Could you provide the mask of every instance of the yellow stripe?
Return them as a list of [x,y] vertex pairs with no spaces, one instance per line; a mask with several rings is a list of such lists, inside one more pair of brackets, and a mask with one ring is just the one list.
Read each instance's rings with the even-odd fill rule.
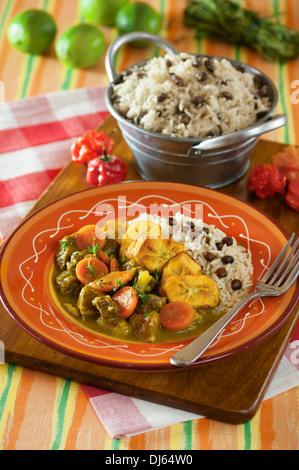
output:
[[251,450],[260,450],[260,409],[255,416],[254,416],[250,422],[251,432]]
[[[5,433],[7,428],[9,419],[14,415],[14,408],[16,400],[18,389],[22,375],[23,367],[17,367],[14,372],[12,380],[10,385],[9,392],[2,414],[2,418],[0,422],[0,449],[3,448],[3,442],[5,437]],[[5,364],[0,366],[0,373],[1,377],[0,386],[0,396],[2,395],[8,383],[7,380],[9,376],[8,371],[9,365]]]
[[237,426],[237,446],[238,450],[244,450],[245,448],[245,440],[244,429],[244,425],[242,424]]

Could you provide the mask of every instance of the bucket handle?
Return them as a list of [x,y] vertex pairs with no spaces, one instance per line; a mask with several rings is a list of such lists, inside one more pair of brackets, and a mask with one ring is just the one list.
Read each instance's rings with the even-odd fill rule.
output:
[[113,82],[117,75],[114,69],[114,58],[117,51],[124,45],[131,42],[136,41],[147,41],[159,46],[163,48],[166,52],[178,54],[179,52],[172,44],[165,39],[159,36],[144,32],[134,32],[125,34],[118,37],[109,47],[106,54],[105,62],[105,66],[109,82]]
[[233,133],[211,138],[207,138],[203,140],[197,144],[190,147],[188,151],[187,156],[199,156],[205,151],[214,150],[218,148],[223,147],[239,142],[252,138],[257,137],[263,134],[270,132],[286,125],[288,121],[286,114],[278,114],[271,117],[267,120],[263,122],[254,125],[242,130]]

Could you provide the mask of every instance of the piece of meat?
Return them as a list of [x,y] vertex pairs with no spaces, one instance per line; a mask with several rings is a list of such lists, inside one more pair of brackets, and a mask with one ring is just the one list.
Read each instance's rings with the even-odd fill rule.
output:
[[161,297],[157,295],[153,294],[146,294],[147,300],[143,302],[139,302],[137,307],[136,308],[136,313],[148,314],[149,313],[153,311],[155,311],[159,312],[164,305],[165,305],[167,301],[166,297]]
[[65,293],[78,291],[80,287],[80,284],[76,276],[72,274],[68,271],[64,271],[59,275],[58,275],[55,281],[57,287],[60,293],[64,294]]
[[60,248],[56,255],[56,263],[59,268],[61,271],[66,269],[67,265],[67,264],[70,260],[71,256],[74,252],[79,250],[75,244],[75,238],[74,234],[69,236],[65,236],[60,242]]
[[103,319],[110,320],[114,322],[116,321],[116,322],[120,320],[119,313],[119,308],[115,301],[108,295],[102,295],[95,297],[92,301],[92,305],[98,310],[100,315]]
[[79,309],[82,316],[94,317],[99,316],[99,312],[96,307],[92,304],[93,299],[101,294],[90,286],[91,285],[85,285],[81,290],[79,296],[77,306]]
[[135,335],[140,339],[145,342],[155,342],[157,332],[160,326],[160,317],[159,313],[155,311],[151,311],[149,314],[145,315],[142,313],[136,313],[132,314],[129,318],[129,323]]

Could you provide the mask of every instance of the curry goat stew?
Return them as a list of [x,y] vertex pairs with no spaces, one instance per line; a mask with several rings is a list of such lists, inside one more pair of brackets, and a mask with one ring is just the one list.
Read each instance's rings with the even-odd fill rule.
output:
[[[105,239],[97,239],[95,235],[95,226],[86,226],[77,232],[63,238],[57,251],[55,264],[52,270],[52,282],[55,299],[62,312],[78,324],[99,334],[131,342],[168,342],[199,335],[218,319],[226,311],[220,306],[219,287],[210,277],[203,274],[201,265],[190,256],[183,244],[160,236],[159,226],[151,221],[141,221],[131,225],[120,239],[109,238],[107,230]],[[156,239],[150,237],[156,229]]]

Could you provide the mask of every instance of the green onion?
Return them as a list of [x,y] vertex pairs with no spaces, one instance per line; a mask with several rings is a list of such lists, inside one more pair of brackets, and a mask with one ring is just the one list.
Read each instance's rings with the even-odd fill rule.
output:
[[207,37],[216,40],[249,47],[254,49],[266,60],[273,62],[284,62],[296,58],[299,54],[299,32],[291,29],[283,25],[276,19],[269,17],[261,17],[254,11],[242,8],[239,4],[234,1],[228,0],[189,0],[186,8],[184,12],[184,24],[195,28],[197,38]]

